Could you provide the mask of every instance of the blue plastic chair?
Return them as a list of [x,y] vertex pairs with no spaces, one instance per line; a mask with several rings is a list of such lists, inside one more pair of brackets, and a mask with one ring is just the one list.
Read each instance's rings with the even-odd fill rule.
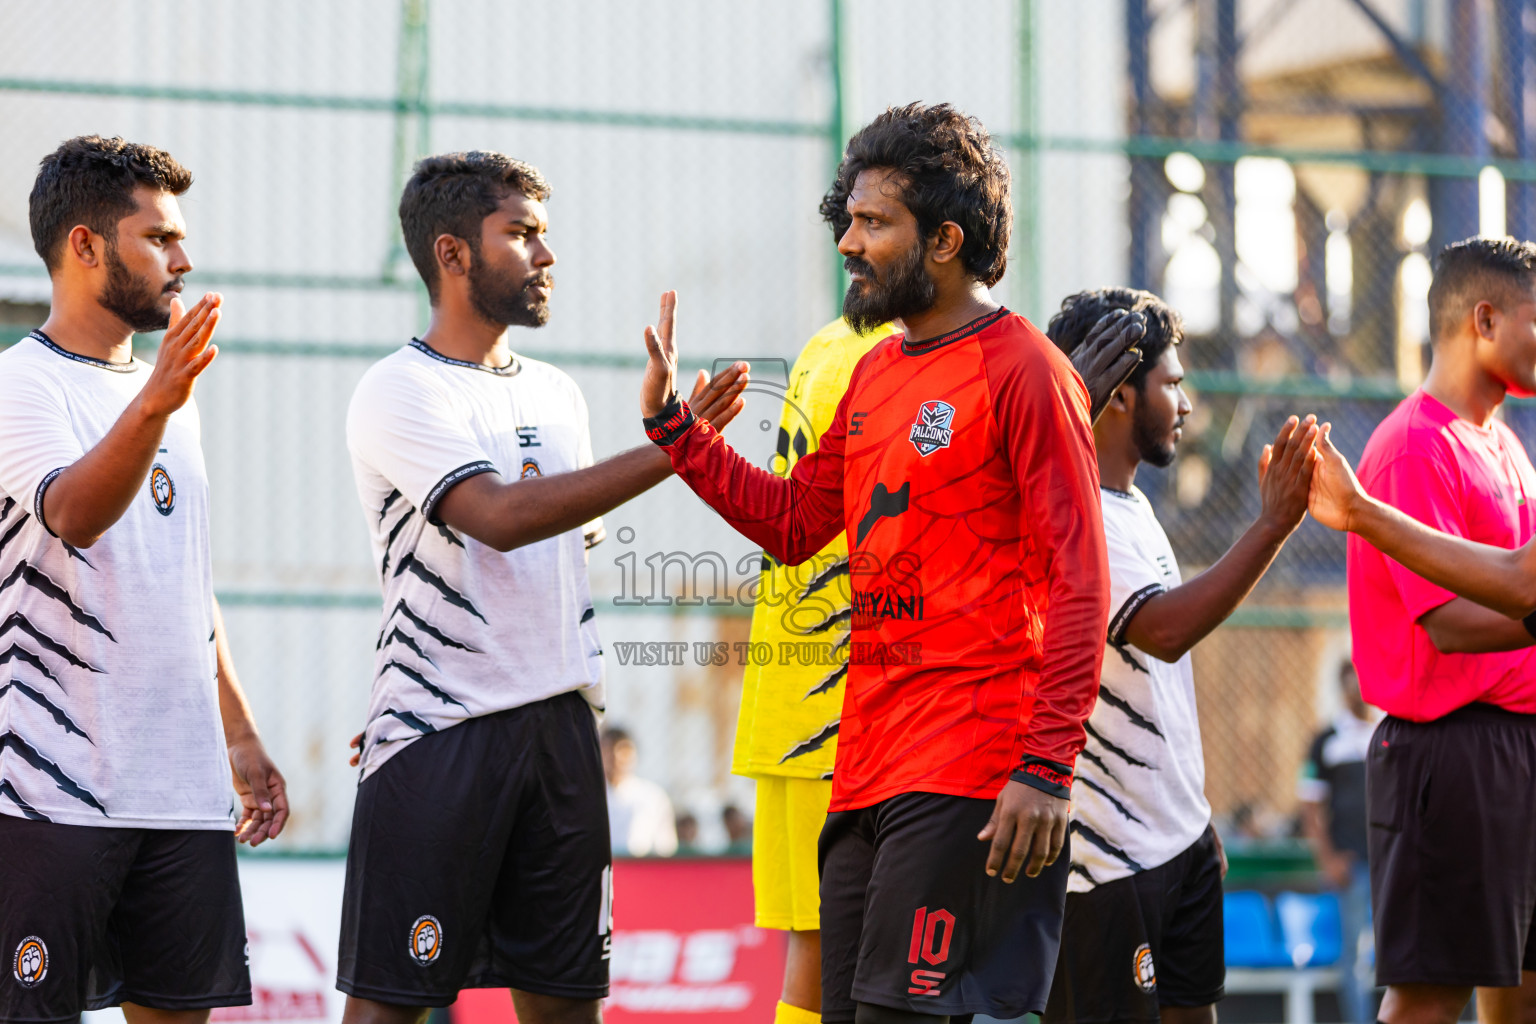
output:
[[1293,966],[1293,960],[1282,941],[1275,916],[1266,897],[1257,891],[1235,890],[1224,893],[1225,960],[1228,967],[1264,968]]
[[1339,961],[1342,950],[1342,934],[1339,902],[1336,894],[1283,892],[1276,897],[1276,909],[1282,939],[1291,961],[1297,968],[1331,966]]

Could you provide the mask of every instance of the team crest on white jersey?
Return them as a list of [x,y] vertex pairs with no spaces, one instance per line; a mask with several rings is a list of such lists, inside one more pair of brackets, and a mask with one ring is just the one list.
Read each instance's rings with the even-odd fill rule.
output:
[[17,948],[13,960],[13,974],[17,982],[24,988],[30,989],[41,983],[46,976],[48,968],[48,951],[42,939],[34,935],[29,935],[23,939]]
[[522,461],[520,476],[521,479],[526,479],[543,476],[542,470],[537,460],[530,457],[525,457]]
[[926,457],[941,448],[947,448],[951,442],[952,431],[951,426],[955,410],[953,406],[943,401],[934,400],[925,402],[921,405],[916,419],[911,428],[909,438],[921,456]]
[[438,919],[431,915],[423,915],[416,920],[411,928],[408,953],[415,962],[422,965],[428,965],[436,961],[440,956],[442,943],[442,928]]
[[150,488],[156,509],[162,516],[168,516],[173,512],[175,501],[175,486],[166,468],[162,464],[154,463],[150,475]]
[[1150,993],[1156,990],[1155,966],[1149,944],[1143,942],[1135,951],[1133,961],[1134,980],[1142,992]]

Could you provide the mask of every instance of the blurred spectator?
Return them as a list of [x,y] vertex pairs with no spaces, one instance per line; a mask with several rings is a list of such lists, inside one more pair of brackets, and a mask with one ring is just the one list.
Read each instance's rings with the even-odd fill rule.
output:
[[699,823],[697,817],[691,812],[685,812],[677,817],[676,823],[677,855],[692,856],[698,855],[701,851],[699,847]]
[[740,808],[733,804],[728,804],[722,809],[721,819],[726,831],[729,841],[725,854],[730,855],[750,855],[752,848],[752,822]]
[[1317,866],[1339,896],[1342,923],[1341,1012],[1345,1021],[1367,1024],[1376,1019],[1371,972],[1372,940],[1366,804],[1366,756],[1377,719],[1362,698],[1354,666],[1346,660],[1339,670],[1341,705],[1331,724],[1316,736],[1307,755],[1298,788],[1304,832],[1312,846]]
[[1246,801],[1237,805],[1231,813],[1231,823],[1229,831],[1232,837],[1239,841],[1239,846],[1244,842],[1253,842],[1267,838],[1261,826],[1254,805]]
[[615,854],[637,856],[672,856],[678,851],[678,840],[673,808],[670,799],[660,785],[633,774],[638,754],[635,742],[627,731],[618,727],[606,727],[601,734],[602,759],[607,783],[607,797],[613,850]]

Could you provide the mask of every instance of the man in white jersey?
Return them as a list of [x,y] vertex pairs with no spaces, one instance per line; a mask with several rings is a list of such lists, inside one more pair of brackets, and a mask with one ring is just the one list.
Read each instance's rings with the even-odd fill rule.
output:
[[[236,837],[255,845],[279,833],[288,814],[284,782],[264,751],[233,669],[211,581],[206,477],[192,387],[217,353],[209,341],[220,316],[220,296],[209,294],[185,312],[178,295],[191,264],[181,243],[186,231],[176,198],[190,187],[191,175],[166,153],[152,147],[92,136],[70,139],[43,160],[29,201],[33,241],[51,276],[52,304],[46,324],[0,355],[0,873],[0,1020],[75,1021],[82,1011],[120,1004],[130,1024],[199,1024],[213,1007],[252,1002],[235,854]],[[132,357],[132,335],[168,328],[154,366]]]
[[[593,708],[602,708],[603,664],[586,570],[586,549],[601,533],[598,517],[672,474],[667,456],[650,444],[593,465],[586,404],[574,381],[552,365],[513,354],[507,339],[508,325],[537,327],[548,321],[554,254],[546,241],[548,184],[535,168],[500,154],[476,151],[425,158],[404,189],[399,211],[406,245],[429,290],[433,315],[427,332],[367,371],[351,401],[346,432],[384,598],[373,691],[359,755],[362,771],[348,859],[337,987],[347,993],[346,1021],[403,1024],[454,1001],[461,988],[508,987],[523,1024],[597,1021],[608,980],[611,859],[605,785]],[[723,426],[741,409],[746,366],[736,364],[694,391],[706,413]]]
[[1315,453],[1316,417],[1288,419],[1259,461],[1261,512],[1253,524],[1213,566],[1185,583],[1166,535],[1133,478],[1141,461],[1164,468],[1172,463],[1190,403],[1181,385],[1184,373],[1177,354],[1183,326],[1178,314],[1148,292],[1119,288],[1077,293],[1064,300],[1047,333],[1069,356],[1081,345],[1094,324],[1116,308],[1140,313],[1147,319],[1142,361],[1094,426],[1111,584],[1111,611],[1098,701],[1086,725],[1087,740],[1072,789],[1071,864],[1060,954],[1044,1020],[1048,1023],[1143,1021],[1212,1024],[1225,987],[1221,885],[1226,861],[1210,821],[1189,651],[1242,603],[1304,516]]

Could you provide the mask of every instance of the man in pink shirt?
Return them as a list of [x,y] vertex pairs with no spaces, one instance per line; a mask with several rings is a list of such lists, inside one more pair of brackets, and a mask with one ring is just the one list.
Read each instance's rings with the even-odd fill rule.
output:
[[[1374,735],[1367,765],[1378,984],[1389,986],[1380,1017],[1389,1024],[1453,1023],[1476,986],[1508,988],[1521,985],[1523,971],[1536,970],[1532,923],[1536,910],[1536,815],[1529,813],[1536,780],[1536,640],[1520,623],[1416,576],[1353,533],[1348,540],[1348,585],[1355,660],[1364,698],[1389,713]],[[1403,401],[1376,429],[1361,458],[1359,475],[1364,491],[1439,531],[1502,548],[1518,547],[1536,534],[1536,472],[1516,436],[1494,415],[1508,393],[1536,394],[1536,245],[1476,237],[1443,250],[1429,295],[1433,360],[1425,385]]]

